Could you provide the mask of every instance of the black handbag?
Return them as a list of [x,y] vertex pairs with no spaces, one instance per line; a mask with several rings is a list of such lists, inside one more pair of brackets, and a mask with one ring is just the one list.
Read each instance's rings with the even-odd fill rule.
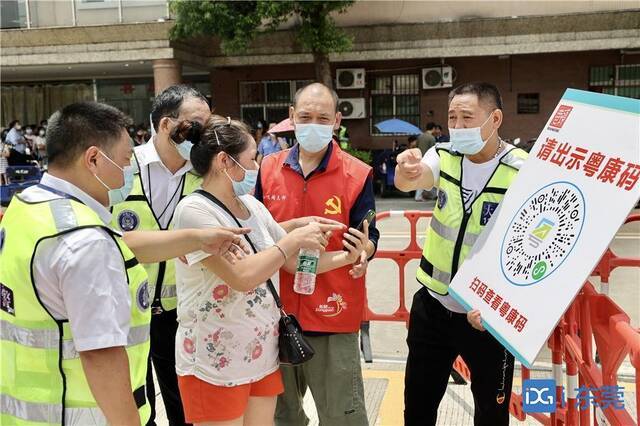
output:
[[[294,315],[286,313],[284,309],[280,298],[271,280],[267,279],[267,286],[272,295],[281,314],[279,322],[279,359],[282,364],[297,365],[301,364],[309,360],[314,356],[315,352],[313,348],[305,338],[302,329]],[[243,227],[233,213],[219,200],[211,194],[203,190],[198,189],[195,192],[205,197],[220,207],[230,216],[231,216],[239,227]],[[244,236],[254,253],[258,252],[249,237],[245,234]]]

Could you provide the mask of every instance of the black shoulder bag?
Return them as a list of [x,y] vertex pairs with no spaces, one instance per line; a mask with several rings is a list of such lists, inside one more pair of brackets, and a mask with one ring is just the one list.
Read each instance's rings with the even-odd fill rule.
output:
[[[301,364],[311,359],[315,352],[313,348],[305,338],[302,330],[295,316],[286,313],[279,296],[275,289],[271,279],[267,279],[267,286],[274,298],[281,315],[279,322],[279,361],[284,364],[296,365]],[[232,217],[238,226],[243,227],[235,216],[221,201],[211,194],[198,188],[195,192],[203,196],[224,210],[228,215]],[[244,236],[254,253],[258,252],[249,237],[245,234]]]

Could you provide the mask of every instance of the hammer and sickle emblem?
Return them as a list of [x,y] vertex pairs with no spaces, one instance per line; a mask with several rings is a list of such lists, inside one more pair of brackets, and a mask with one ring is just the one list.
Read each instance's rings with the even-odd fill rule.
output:
[[325,202],[326,207],[327,207],[324,212],[324,214],[336,215],[341,214],[341,201],[339,197],[334,195],[329,199]]

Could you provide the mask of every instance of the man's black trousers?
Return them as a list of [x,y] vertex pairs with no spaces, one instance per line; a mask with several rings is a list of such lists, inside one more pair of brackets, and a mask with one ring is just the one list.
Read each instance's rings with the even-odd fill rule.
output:
[[460,354],[471,371],[471,388],[475,403],[474,426],[500,426],[509,424],[509,404],[513,376],[514,358],[490,333],[476,330],[467,322],[466,315],[451,312],[430,295],[426,287],[422,287],[414,296],[410,316],[410,322],[407,342],[409,349],[405,377],[405,426],[417,425],[422,426],[436,424],[438,406],[446,391],[453,361]]
[[[150,331],[150,356],[157,378],[168,419],[170,426],[185,425],[184,413],[180,396],[175,366],[175,338],[178,324],[176,309],[152,315]],[[152,411],[150,419],[147,425],[155,425],[155,400],[154,391],[153,378],[149,364],[147,379],[147,391],[148,399],[151,404]]]

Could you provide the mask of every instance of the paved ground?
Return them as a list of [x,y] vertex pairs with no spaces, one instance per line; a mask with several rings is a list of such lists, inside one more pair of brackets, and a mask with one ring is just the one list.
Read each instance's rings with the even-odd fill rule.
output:
[[[402,424],[404,365],[407,353],[405,325],[398,323],[377,323],[371,325],[371,335],[374,363],[363,364],[366,402],[370,425],[397,426]],[[374,260],[370,266],[367,277],[368,296],[371,309],[380,313],[392,312],[398,305],[397,285],[399,272],[395,263],[383,260]],[[638,327],[640,319],[640,269],[621,268],[614,272],[611,278],[610,295],[629,315],[634,326]],[[440,406],[438,425],[455,426],[472,425],[473,401],[469,386],[462,386],[451,383]],[[379,248],[401,250],[408,242],[408,224],[402,219],[393,218],[379,224],[382,235]],[[612,243],[613,250],[620,255],[640,257],[640,223],[623,227]],[[416,202],[409,198],[377,199],[377,212],[392,210],[433,210],[433,202]],[[625,405],[635,419],[636,414],[635,397],[636,389],[632,382],[635,376],[627,358],[621,369],[621,379],[624,385]],[[414,278],[417,261],[413,261],[406,267],[405,278],[407,286],[405,297],[406,305],[410,307],[412,294],[419,288]],[[536,361],[537,369],[531,373],[533,377],[551,378],[549,350],[543,350]],[[305,409],[313,425],[318,425],[311,395],[307,393],[305,404]],[[513,388],[519,392],[521,384],[519,367],[517,365]],[[532,420],[522,422],[512,419],[512,425],[540,424]],[[423,235],[427,225],[426,221],[419,223],[418,235]],[[159,417],[158,425],[167,425],[166,418]]]

